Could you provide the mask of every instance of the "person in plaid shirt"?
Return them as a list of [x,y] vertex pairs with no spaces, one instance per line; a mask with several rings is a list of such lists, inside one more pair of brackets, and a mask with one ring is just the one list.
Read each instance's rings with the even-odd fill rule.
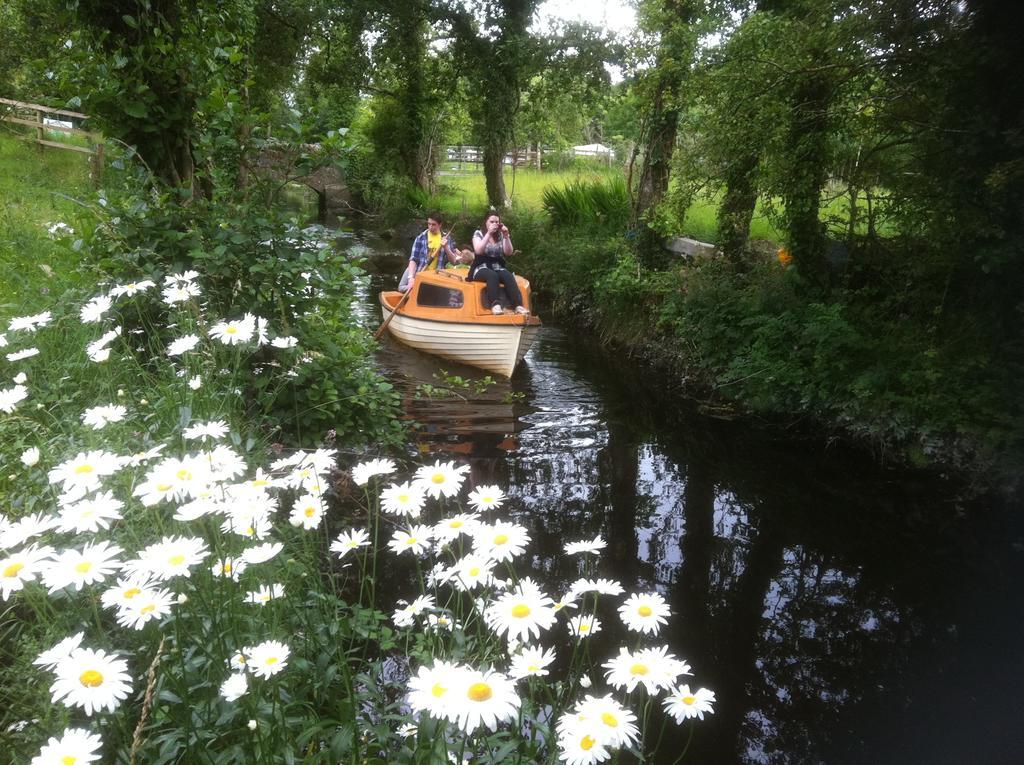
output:
[[447,262],[458,263],[462,262],[463,256],[458,252],[454,241],[450,235],[443,235],[441,229],[443,220],[440,213],[431,213],[427,219],[427,229],[417,236],[413,243],[409,263],[398,286],[399,291],[404,292],[408,290],[417,272],[430,267],[440,270],[444,268]]

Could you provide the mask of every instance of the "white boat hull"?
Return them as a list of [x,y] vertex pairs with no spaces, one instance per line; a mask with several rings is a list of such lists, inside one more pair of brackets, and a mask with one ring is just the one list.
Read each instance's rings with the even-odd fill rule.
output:
[[[509,378],[535,340],[540,328],[540,324],[527,324],[518,316],[509,316],[508,324],[448,322],[410,317],[399,312],[388,325],[388,331],[399,341],[413,348],[447,359],[479,368]],[[385,322],[392,312],[382,302],[382,312]]]

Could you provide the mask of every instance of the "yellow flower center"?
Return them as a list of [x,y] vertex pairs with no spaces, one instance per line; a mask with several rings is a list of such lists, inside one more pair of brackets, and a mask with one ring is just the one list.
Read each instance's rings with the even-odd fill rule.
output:
[[513,617],[518,618],[524,618],[528,616],[531,611],[528,605],[522,604],[517,604],[512,608],[511,613]]
[[81,674],[79,679],[81,684],[86,687],[93,688],[100,686],[104,680],[103,676],[99,671],[90,669]]
[[265,664],[268,666],[275,664],[279,661],[278,657],[274,656],[266,657]]
[[454,519],[449,524],[450,528],[457,529],[463,526],[464,522],[458,519]]
[[155,609],[155,604],[150,604],[141,608],[140,611],[141,614],[147,614],[152,613]]
[[441,484],[445,482],[445,475],[442,473],[436,473],[432,475],[431,480],[434,484]]
[[222,566],[223,573],[231,573],[233,569],[232,562],[224,562]]
[[481,569],[478,567],[474,567],[469,570],[469,572],[470,576],[475,577],[479,575]]
[[397,498],[400,503],[408,503],[410,499],[410,495],[406,493],[407,494],[400,494]]
[[175,566],[179,566],[183,564],[185,560],[185,556],[180,554],[171,556],[168,560],[168,564]]
[[601,716],[601,720],[606,726],[613,727],[618,727],[619,722],[615,716],[608,712],[604,712]]
[[633,675],[644,675],[648,674],[649,670],[645,664],[639,663],[634,663],[630,668],[630,673]]
[[180,480],[184,481],[187,480],[191,480],[192,474],[186,469],[181,469],[176,473],[176,477]]
[[436,698],[441,698],[449,689],[439,683],[435,683],[432,687],[431,691],[432,695]]
[[304,509],[304,515],[308,518],[312,518],[315,513],[315,509],[312,505]]
[[528,673],[529,672],[536,672],[540,670],[539,666],[532,664],[531,664],[527,666]]
[[75,473],[79,475],[88,474],[94,472],[94,467],[90,464],[84,464],[75,468]]
[[509,537],[505,534],[500,534],[495,537],[493,541],[495,545],[501,545],[505,544],[509,541]]
[[77,762],[78,758],[72,755],[65,755],[61,760],[61,765],[73,765]]
[[641,605],[638,609],[638,614],[643,617],[648,617],[652,615],[653,611],[649,606],[645,605]]
[[253,487],[261,487],[269,485],[269,481],[262,479],[255,479],[251,482]]
[[590,625],[586,624],[581,624],[579,627],[579,632],[585,632],[589,631],[590,627]]
[[7,566],[2,573],[5,578],[11,578],[16,577],[21,570],[25,567],[25,564],[21,562],[16,562]]
[[131,599],[140,594],[142,589],[135,587],[131,587],[122,594],[125,599]]
[[89,561],[82,561],[75,565],[75,571],[79,573],[86,573],[91,570],[93,564]]
[[232,334],[230,335],[237,334],[238,330],[235,326],[230,326],[225,329],[226,334]]
[[161,492],[165,492],[171,490],[174,486],[171,484],[157,484],[156,489]]
[[255,535],[255,531],[254,527],[250,526],[245,530],[245,535],[250,537]]
[[596,743],[595,739],[586,734],[580,742],[580,747],[585,751],[589,751]]
[[682,697],[682,701],[684,704],[691,705],[696,702],[696,697],[692,696],[686,696]]
[[467,692],[467,697],[471,700],[477,702],[484,702],[493,697],[493,690],[487,683],[479,682],[470,686]]
[[418,540],[414,537],[410,537],[406,540],[406,544],[410,546],[416,544]]

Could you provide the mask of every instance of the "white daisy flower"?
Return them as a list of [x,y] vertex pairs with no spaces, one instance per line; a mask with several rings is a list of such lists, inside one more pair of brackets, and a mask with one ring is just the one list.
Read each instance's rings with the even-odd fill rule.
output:
[[92,490],[100,487],[100,478],[117,472],[121,466],[121,461],[119,457],[107,451],[98,450],[87,452],[80,452],[77,456],[58,465],[50,471],[48,475],[50,483],[62,483],[64,492],[76,486]]
[[67,728],[60,738],[50,737],[39,753],[31,761],[30,765],[82,765],[99,760],[101,756],[102,739],[99,735],[80,728]]
[[84,323],[93,323],[99,321],[103,316],[112,306],[112,299],[108,296],[97,296],[92,299],[81,308],[80,315],[80,320]]
[[618,609],[620,615],[628,630],[656,635],[662,625],[667,624],[667,618],[671,612],[663,597],[656,593],[641,594],[631,595]]
[[36,447],[30,447],[23,452],[20,456],[20,461],[27,467],[32,467],[38,463],[40,458],[40,450]]
[[48,670],[53,670],[63,660],[70,656],[75,649],[79,648],[84,637],[84,631],[64,639],[59,642],[51,648],[41,653],[33,662],[33,664]]
[[687,684],[684,684],[672,691],[670,695],[662,701],[666,713],[672,716],[679,725],[686,719],[696,717],[702,720],[705,713],[713,714],[714,710],[712,706],[715,702],[715,693],[705,688],[700,688],[692,692]]
[[199,336],[193,334],[189,334],[173,340],[167,347],[166,352],[168,356],[177,356],[192,350],[199,344],[200,340]]
[[150,280],[143,280],[136,282],[132,282],[122,285],[114,286],[109,293],[115,297],[127,296],[130,297],[140,292],[147,290],[156,286],[154,282]]
[[234,702],[246,693],[248,689],[248,680],[246,674],[235,672],[220,686],[220,694],[227,702]]
[[76,591],[81,591],[84,586],[101,582],[121,567],[121,563],[117,556],[122,552],[121,548],[104,540],[97,543],[86,543],[81,550],[71,549],[56,554],[51,562],[47,564],[42,573],[42,579],[51,594],[72,585]]
[[249,564],[244,560],[228,557],[216,562],[211,568],[211,573],[216,577],[229,578],[236,582]]
[[101,596],[101,602],[105,608],[120,609],[132,606],[146,590],[150,589],[150,581],[148,577],[140,576],[124,578],[118,578],[116,585],[105,590]]
[[360,463],[352,468],[352,475],[354,483],[361,486],[366,484],[371,477],[378,475],[383,475],[395,472],[396,468],[395,463],[389,459],[373,459],[366,462]]
[[202,380],[201,376],[195,376],[188,379],[188,385],[191,390],[199,390],[202,386]]
[[173,305],[188,301],[194,297],[198,297],[202,292],[198,285],[190,282],[172,285],[165,288],[162,293],[163,297],[163,302],[168,305]]
[[12,318],[9,323],[8,331],[22,331],[33,332],[39,328],[48,325],[52,318],[51,312],[47,311],[36,315]]
[[409,693],[407,699],[412,711],[417,714],[423,712],[436,719],[448,719],[453,686],[458,685],[457,677],[466,670],[460,666],[443,660],[436,660],[431,667],[420,666],[415,675],[408,680]]
[[314,529],[318,527],[324,515],[324,505],[318,496],[311,494],[307,494],[298,498],[293,506],[289,520],[292,525],[308,530]]
[[631,651],[624,647],[620,648],[619,655],[601,665],[607,670],[606,677],[609,684],[617,689],[622,688],[631,693],[638,684],[643,685],[648,693],[653,695],[661,689],[671,688],[679,674],[691,674],[689,665],[670,654],[666,645],[659,648],[653,648]]
[[601,630],[601,621],[592,615],[579,615],[570,618],[567,624],[568,630],[571,635],[577,636],[583,638],[595,634]]
[[515,690],[514,682],[501,673],[492,670],[482,671],[467,669],[455,675],[449,705],[448,718],[467,734],[473,733],[478,727],[483,726],[492,731],[496,730],[499,723],[515,720],[521,702]]
[[107,424],[121,421],[125,418],[127,411],[126,407],[119,405],[103,405],[90,408],[85,411],[82,416],[83,423],[95,430],[103,429]]
[[6,389],[0,389],[0,411],[10,414],[15,410],[17,404],[24,400],[28,395],[28,389],[22,385],[17,385]]
[[426,498],[425,492],[420,484],[413,482],[401,484],[393,484],[382,491],[380,497],[381,509],[386,512],[415,518],[419,517]]
[[490,627],[499,635],[505,635],[508,640],[517,639],[525,642],[531,638],[538,638],[541,630],[548,630],[556,618],[551,598],[529,588],[520,588],[515,591],[502,594],[486,609],[485,618]]
[[184,438],[189,440],[198,439],[206,440],[208,438],[215,440],[223,437],[228,434],[229,430],[227,423],[223,421],[219,420],[202,423],[197,423],[186,428],[183,432]]
[[434,537],[439,546],[443,545],[453,540],[462,534],[472,537],[473,531],[478,521],[478,516],[474,513],[461,513],[438,522],[433,526]]
[[247,667],[256,677],[267,678],[276,674],[283,670],[290,655],[290,650],[287,645],[278,641],[269,640],[252,647],[247,653]]
[[284,596],[284,584],[271,584],[273,585],[259,587],[256,591],[251,591],[246,593],[246,602],[263,606],[271,600],[279,598]]
[[38,512],[21,518],[14,522],[6,522],[0,519],[0,549],[9,549],[22,544],[56,527],[59,521],[58,517]]
[[109,350],[107,350],[107,345],[122,334],[122,327],[118,327],[105,333],[97,340],[91,343],[87,347],[87,355],[94,361],[106,359],[96,359],[104,350],[109,356]]
[[276,348],[282,349],[286,349],[294,347],[297,345],[297,338],[290,336],[281,336],[283,337],[278,337],[271,340],[271,345]]
[[265,562],[276,556],[283,548],[283,544],[279,543],[267,543],[244,549],[241,554],[241,558],[248,564],[253,565]]
[[591,540],[586,540],[570,543],[566,543],[564,547],[566,553],[570,555],[585,553],[592,553],[597,554],[606,547],[607,543],[599,534]]
[[454,462],[438,462],[431,466],[422,466],[416,471],[415,480],[429,496],[436,498],[443,496],[451,497],[457,494],[470,469],[468,465],[456,466]]
[[[598,742],[595,729],[584,723],[566,728],[558,737],[559,759],[567,765],[590,765],[608,760],[611,756],[609,750]],[[574,715],[566,715],[560,719],[572,718]]]
[[473,553],[462,558],[451,568],[447,572],[447,578],[455,584],[460,590],[469,591],[478,586],[487,586],[494,582],[493,569],[495,561],[487,556]]
[[255,332],[255,317],[247,313],[244,318],[239,320],[221,321],[210,328],[208,335],[226,345],[235,345],[249,341]]
[[546,667],[554,661],[555,655],[553,649],[545,649],[535,646],[526,646],[520,652],[513,656],[509,671],[509,676],[514,679],[519,679],[529,676],[544,676],[548,674]]
[[404,550],[410,550],[414,555],[418,555],[428,550],[432,536],[432,531],[430,527],[423,525],[412,525],[408,532],[399,530],[394,533],[388,545],[391,550],[400,555]]
[[172,536],[166,536],[158,542],[150,545],[140,553],[138,559],[125,563],[125,569],[136,576],[147,575],[159,580],[165,580],[180,576],[190,577],[192,567],[201,564],[209,553],[205,543],[201,538],[192,538]]
[[52,701],[60,701],[69,707],[82,707],[86,715],[91,716],[94,712],[102,710],[113,711],[129,693],[131,689],[130,677],[127,671],[127,662],[101,650],[78,648],[56,666],[56,681],[51,685]]
[[519,525],[500,521],[492,525],[478,524],[473,531],[473,543],[474,551],[488,556],[499,562],[510,560],[524,551],[526,544],[530,541],[530,537],[525,528]]
[[40,351],[35,346],[19,351],[6,354],[7,360],[13,362],[19,361],[39,355]]
[[22,590],[27,582],[34,581],[46,567],[48,560],[54,552],[53,548],[46,546],[38,547],[34,545],[0,559],[0,599],[6,601],[13,592]]
[[559,734],[579,728],[581,724],[585,724],[599,744],[616,748],[633,746],[639,735],[635,714],[624,707],[609,694],[603,697],[586,696],[584,700],[578,703],[571,714],[562,715],[556,726]]
[[344,557],[348,552],[357,548],[369,545],[369,536],[366,530],[362,529],[354,529],[350,531],[342,531],[330,546],[330,551],[338,553],[339,557]]
[[196,270],[187,270],[184,272],[165,276],[164,285],[178,285],[184,283],[189,283],[195,281],[200,275]]
[[582,579],[577,580],[570,588],[567,598],[573,600],[577,599],[583,594],[589,592],[596,592],[600,594],[615,596],[621,595],[624,591],[621,585],[616,581],[603,578],[594,580]]
[[468,501],[476,510],[481,512],[497,508],[503,503],[506,497],[503,491],[498,486],[481,486],[470,492],[468,496]]
[[176,602],[174,596],[165,589],[144,588],[130,603],[121,607],[116,616],[117,621],[121,626],[138,630],[142,629],[149,621],[162,618],[170,613],[172,605]]

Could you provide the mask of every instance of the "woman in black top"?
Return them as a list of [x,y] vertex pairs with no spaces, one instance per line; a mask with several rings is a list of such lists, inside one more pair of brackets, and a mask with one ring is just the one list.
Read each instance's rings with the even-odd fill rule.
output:
[[475,256],[468,276],[471,281],[485,281],[486,299],[495,315],[501,315],[504,311],[501,304],[500,287],[504,288],[510,304],[519,315],[529,313],[522,305],[522,297],[514,274],[506,268],[505,256],[513,254],[513,248],[507,227],[501,223],[500,216],[492,211],[485,220],[482,229],[475,231],[473,237],[473,244]]

